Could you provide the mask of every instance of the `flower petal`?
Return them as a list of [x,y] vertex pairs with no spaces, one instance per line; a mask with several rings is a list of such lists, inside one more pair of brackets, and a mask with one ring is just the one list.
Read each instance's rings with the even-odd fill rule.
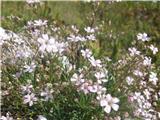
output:
[[102,107],[108,105],[108,102],[104,99],[103,98],[100,102],[100,104]]
[[30,101],[29,104],[29,106],[32,106],[33,105],[33,101]]
[[47,34],[43,34],[42,37],[46,40],[50,39],[49,38]]
[[114,98],[112,99],[113,103],[118,103],[120,100],[118,98]]
[[112,96],[109,94],[107,94],[106,97],[107,101],[111,101],[112,100]]
[[116,104],[112,104],[112,106],[113,110],[118,111],[119,107],[120,106]]
[[104,109],[104,110],[106,113],[110,113],[111,111],[111,106],[107,105],[106,106]]

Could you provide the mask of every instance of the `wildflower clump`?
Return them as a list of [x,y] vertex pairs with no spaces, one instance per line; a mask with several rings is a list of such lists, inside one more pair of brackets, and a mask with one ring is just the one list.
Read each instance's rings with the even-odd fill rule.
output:
[[[48,17],[37,18],[26,20],[21,28],[15,32],[12,31],[4,27],[0,27],[0,45],[2,48],[2,62],[1,90],[2,96],[1,115],[0,119],[5,120],[12,120],[16,119],[29,120],[91,120],[159,120],[160,118],[160,84],[159,80],[160,76],[159,59],[159,45],[152,42],[153,36],[145,32],[139,33],[133,33],[134,39],[129,38],[130,43],[125,49],[119,42],[117,37],[121,37],[121,34],[115,35],[112,30],[106,36],[105,32],[106,28],[104,22],[100,20],[100,22],[94,23],[94,19],[95,13],[90,17],[85,18],[93,21],[80,26],[69,24],[65,24],[62,20],[51,19]],[[44,7],[48,12],[44,12],[46,15],[50,11],[44,1],[36,0],[27,0],[27,5],[37,16],[36,9]],[[118,45],[114,44],[111,48],[105,50],[101,48],[104,46],[111,45],[114,40],[118,43]],[[95,11],[100,7],[102,2],[98,1],[93,3]],[[109,43],[103,44],[101,41],[106,41]],[[116,50],[120,55],[116,56]],[[108,40],[113,39],[112,42]],[[109,23],[111,26],[111,21]]]

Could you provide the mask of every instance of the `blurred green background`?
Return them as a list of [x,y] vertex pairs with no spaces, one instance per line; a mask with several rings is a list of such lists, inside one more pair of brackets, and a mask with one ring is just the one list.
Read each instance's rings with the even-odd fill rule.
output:
[[[80,29],[86,26],[91,26],[93,27],[101,25],[102,26],[101,33],[99,37],[99,46],[96,46],[97,48],[100,47],[100,51],[101,55],[106,54],[116,60],[119,56],[131,46],[131,42],[136,39],[136,35],[140,32],[142,33],[145,32],[152,37],[151,42],[160,48],[160,2],[143,2],[145,1],[137,2],[105,2],[107,1],[99,2],[84,2],[80,1],[70,2],[52,2],[54,1],[43,2],[43,4],[36,7],[27,5],[26,2],[8,2],[10,1],[4,2],[3,0],[2,5],[2,25],[4,28],[12,30],[16,32],[21,30],[21,29],[29,20],[42,19],[46,19],[50,22],[56,20],[60,21],[60,24],[71,25],[77,25]],[[8,16],[16,16],[22,19],[19,20],[15,17],[6,17]],[[160,63],[157,58],[155,58],[156,62]]]

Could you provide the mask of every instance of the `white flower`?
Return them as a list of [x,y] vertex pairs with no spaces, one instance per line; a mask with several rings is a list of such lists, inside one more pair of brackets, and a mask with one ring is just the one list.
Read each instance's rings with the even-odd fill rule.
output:
[[72,34],[68,37],[67,38],[67,39],[73,42],[84,41],[85,41],[87,40],[83,37],[79,35],[76,36]]
[[134,100],[135,98],[135,100],[140,98],[141,94],[140,92],[135,92],[133,98]]
[[152,45],[148,47],[152,50],[153,54],[156,54],[158,52],[158,48]]
[[1,120],[13,120],[13,117],[10,117],[10,115],[7,111],[6,116],[5,118],[5,116],[1,116],[0,119]]
[[32,106],[34,102],[38,100],[37,97],[36,98],[34,93],[29,94],[25,95],[23,99],[24,99],[23,103],[25,104],[29,103],[29,106]]
[[160,119],[160,112],[158,112],[158,116]]
[[[120,116],[116,116],[115,118],[114,116],[114,120],[122,120]],[[129,119],[124,119],[127,120],[131,120]],[[118,0],[118,2],[120,1],[122,0]]]
[[49,101],[47,100],[53,99],[53,95],[52,95],[54,91],[53,89],[50,90],[47,86],[44,91],[41,92],[41,96],[46,98],[43,100],[45,101]]
[[133,83],[134,79],[132,77],[128,76],[126,79],[127,84],[130,85]]
[[106,88],[100,85],[98,87],[97,93],[98,95],[103,94],[106,92]]
[[100,100],[104,99],[106,95],[104,94],[98,94],[96,98],[96,99],[100,101]]
[[93,93],[96,93],[98,90],[99,85],[98,87],[98,85],[94,85],[92,86],[88,86],[88,90]]
[[42,115],[39,115],[37,120],[47,120],[47,118]]
[[13,118],[12,117],[8,117],[2,116],[1,115],[0,120],[13,120]]
[[33,87],[34,86],[29,84],[25,86],[21,86],[22,92],[23,94],[27,93],[27,94],[32,92]]
[[87,35],[86,38],[89,40],[95,41],[96,39],[95,35],[93,34],[89,34],[91,35]]
[[[151,103],[146,100],[144,103],[144,106],[143,107],[147,109],[148,109],[152,106]],[[149,99],[149,98],[148,97],[148,99]]]
[[84,92],[84,94],[88,94],[89,93],[89,89],[88,89],[90,85],[88,82],[84,82],[80,87],[80,90]]
[[143,73],[141,71],[137,70],[135,70],[134,73],[134,75],[141,77],[143,77]]
[[100,106],[102,107],[106,107],[104,106],[108,105],[108,101],[106,99],[102,99],[101,101],[100,99]]
[[55,42],[55,40],[54,38],[51,38],[51,40],[47,34],[42,34],[42,38],[38,38],[38,40],[37,40],[41,45],[39,49],[42,53],[43,52],[46,50],[48,52],[52,52],[53,47],[55,52],[56,51],[57,53],[58,49],[57,50],[56,46],[54,46]]
[[64,51],[68,44],[63,42],[60,43],[56,42],[55,45],[57,47],[53,47],[52,50],[54,52],[56,52],[56,49],[58,49],[58,52],[61,53]]
[[39,3],[41,1],[39,0],[27,0],[25,1],[29,4]]
[[27,24],[28,28],[29,27],[33,25],[33,21],[28,21]]
[[89,27],[83,29],[88,33],[94,33],[95,31],[93,28]]
[[41,19],[37,20],[34,20],[34,25],[37,26],[43,26],[47,25],[48,20],[47,22],[47,20],[42,21]]
[[140,54],[140,50],[139,52],[135,47],[130,48],[128,49],[130,52],[130,56],[139,55]]
[[71,81],[74,82],[76,82],[78,79],[78,74],[74,73],[76,74],[73,74],[72,78],[71,76]]
[[140,81],[140,85],[142,86],[146,86],[147,82],[146,84],[146,81]]
[[75,82],[76,85],[81,85],[79,84],[84,83],[83,74],[77,75],[79,74],[74,73],[72,77],[71,78],[71,82]]
[[158,96],[160,97],[160,89],[158,92]]
[[150,99],[150,96],[151,94],[148,89],[146,89],[142,92],[145,94],[147,99]]
[[89,61],[91,62],[92,66],[97,67],[102,67],[101,62],[98,58],[98,60],[95,60],[93,56],[91,57],[90,57]]
[[118,111],[119,107],[119,105],[117,104],[119,101],[119,99],[118,98],[114,98],[109,94],[108,93],[105,97],[100,100],[100,104],[103,108],[104,106],[104,110],[106,113],[110,113],[111,112],[111,108],[113,108],[113,110]]
[[56,32],[60,30],[60,28],[58,27],[52,27],[54,28],[50,28],[55,32]]
[[148,66],[152,65],[151,64],[151,58],[149,57],[145,57],[143,63],[143,65]]
[[63,67],[63,69],[67,72],[71,71],[74,67],[69,61],[70,60],[66,57],[68,56],[61,56],[63,57],[59,57],[59,59],[62,63]]
[[105,61],[111,62],[113,60],[108,57],[104,58],[107,60]]
[[63,50],[64,52],[64,49],[67,45],[64,43],[59,43],[56,41],[55,40],[53,37],[49,38],[50,37],[46,34],[42,34],[42,38],[38,38],[38,40],[36,40],[40,43],[39,52],[40,50],[43,54],[46,50],[48,53],[54,52],[53,53],[59,52],[60,54]]
[[96,71],[95,76],[98,80],[104,78],[105,76],[106,75],[102,72],[97,72]]
[[147,34],[145,33],[139,33],[137,36],[138,41],[139,40],[142,40],[144,42],[145,41],[149,41],[149,38]]
[[157,75],[157,73],[151,72],[149,76],[149,81],[150,81],[155,85],[156,85],[158,80]]
[[85,37],[81,37],[80,40],[82,42],[86,41],[86,38]]
[[26,65],[24,66],[25,70],[23,71],[31,73],[32,72],[35,70],[36,66],[34,62],[33,61],[30,65]]
[[28,47],[26,46],[22,46],[24,47],[20,47],[15,53],[15,57],[18,58],[27,58],[32,56],[33,55],[33,51]]
[[96,84],[88,86],[88,90],[92,93],[96,93],[100,95],[101,94],[106,92],[106,88],[105,88],[98,84]]
[[68,40],[76,42],[80,40],[78,39],[77,38],[75,35],[72,34],[68,37],[67,38]]
[[76,26],[72,25],[71,27],[77,34],[79,31]]
[[92,52],[88,49],[84,50],[81,50],[82,56],[85,58],[90,58],[92,54]]
[[31,32],[32,36],[39,37],[37,36],[41,35],[41,31],[38,29],[33,29],[35,30]]
[[[107,82],[107,79],[105,79],[107,73],[105,74],[104,72],[97,72],[95,73],[95,77],[97,78],[97,81],[99,84],[102,84],[102,82]],[[107,71],[106,71],[107,72]]]

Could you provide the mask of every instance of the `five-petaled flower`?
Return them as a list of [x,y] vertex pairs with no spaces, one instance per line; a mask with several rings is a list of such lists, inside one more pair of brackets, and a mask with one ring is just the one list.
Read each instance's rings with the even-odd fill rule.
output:
[[106,94],[108,95],[102,97],[100,101],[100,105],[105,109],[103,110],[107,113],[110,113],[111,112],[111,108],[116,111],[118,111],[119,107],[119,105],[117,104],[119,101],[119,99],[117,98],[112,97],[110,94]]
[[32,94],[28,94],[24,96],[24,100],[23,103],[26,104],[28,103],[30,107],[31,106],[35,103],[33,102],[36,102],[38,100],[37,97],[36,98],[34,93],[30,93]]

